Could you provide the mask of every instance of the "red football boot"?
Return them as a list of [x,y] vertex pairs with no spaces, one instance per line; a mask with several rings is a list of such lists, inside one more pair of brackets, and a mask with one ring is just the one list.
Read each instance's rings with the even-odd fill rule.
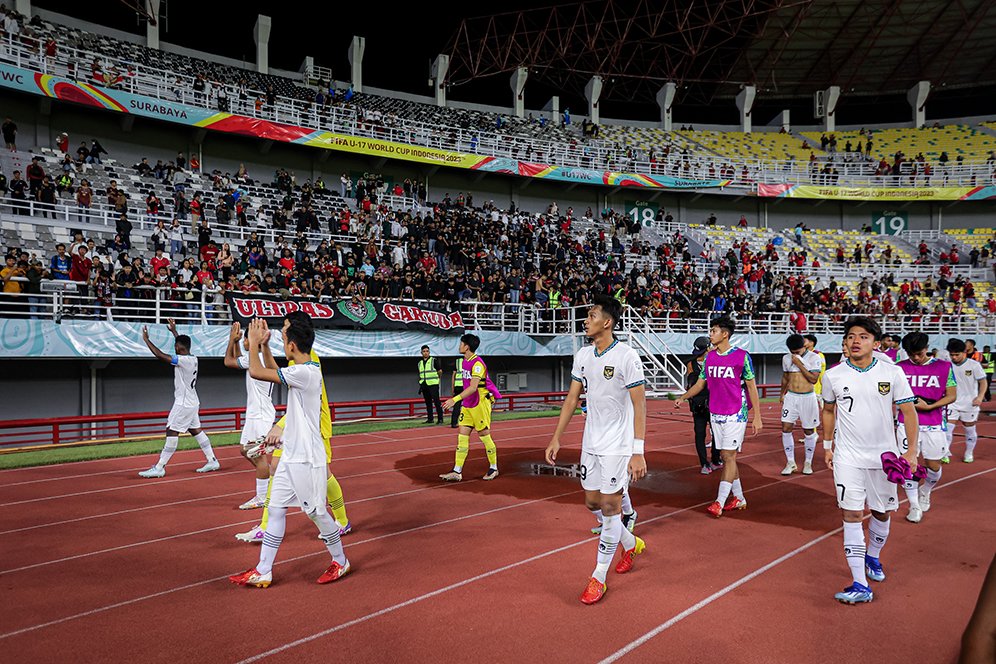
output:
[[585,589],[580,598],[583,603],[590,605],[595,603],[602,599],[607,590],[607,585],[592,577],[589,581]]

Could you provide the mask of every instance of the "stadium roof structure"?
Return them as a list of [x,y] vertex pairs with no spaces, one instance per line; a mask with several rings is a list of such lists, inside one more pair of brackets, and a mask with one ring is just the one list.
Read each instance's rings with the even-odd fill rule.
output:
[[602,100],[652,103],[659,88],[668,80],[677,83],[680,101],[699,105],[734,97],[744,85],[754,85],[768,98],[804,97],[835,84],[848,94],[878,95],[904,92],[921,80],[931,80],[933,87],[972,87],[996,83],[996,0],[591,0],[464,19],[443,51],[451,57],[446,82],[453,87],[527,67],[530,79],[579,95],[592,75],[603,77]]

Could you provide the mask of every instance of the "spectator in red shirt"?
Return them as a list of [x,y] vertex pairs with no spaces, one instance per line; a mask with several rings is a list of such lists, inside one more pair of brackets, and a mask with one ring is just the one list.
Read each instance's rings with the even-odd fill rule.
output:
[[200,253],[201,259],[208,262],[209,264],[213,265],[218,254],[219,254],[219,250],[214,242],[215,241],[210,241],[202,247],[201,246]]
[[160,274],[160,269],[164,268],[169,269],[170,263],[169,258],[163,255],[163,248],[157,248],[155,256],[150,259],[150,266],[153,274],[156,275]]
[[202,285],[206,283],[206,282],[214,277],[211,272],[208,268],[208,264],[206,261],[202,261],[200,265],[200,270],[196,273],[195,278],[197,282]]
[[804,313],[794,311],[790,316],[790,320],[796,333],[804,333],[807,329],[807,319]]

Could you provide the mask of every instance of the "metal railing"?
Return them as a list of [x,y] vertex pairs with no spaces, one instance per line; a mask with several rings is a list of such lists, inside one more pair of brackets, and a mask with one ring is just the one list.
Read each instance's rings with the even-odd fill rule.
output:
[[[96,415],[55,418],[0,420],[0,454],[20,451],[147,439],[161,437],[165,431],[167,412],[137,413]],[[424,400],[419,398],[371,401],[328,402],[333,425],[359,421],[384,421],[410,419],[424,417]],[[510,412],[528,410],[546,406],[552,408],[560,405],[567,392],[503,393],[503,398],[495,403],[494,412]],[[217,433],[241,430],[245,422],[245,407],[203,409],[199,410],[202,428],[207,431]],[[287,406],[277,404],[276,411],[282,414]]]
[[[729,180],[732,187],[752,188],[758,184],[801,184],[880,187],[966,186],[996,184],[996,169],[984,161],[984,156],[959,164],[932,164],[934,175],[913,174],[914,163],[903,163],[900,175],[874,175],[877,161],[834,161],[834,155],[824,155],[822,162],[829,163],[840,172],[835,177],[814,173],[810,161],[743,159],[710,152],[680,154],[676,151],[661,159],[651,158],[649,151],[576,135],[568,142],[534,138],[521,135],[429,123],[388,115],[386,121],[374,122],[365,110],[346,105],[317,108],[313,103],[281,96],[257,110],[253,98],[242,102],[235,86],[222,86],[229,91],[226,104],[230,112],[320,130],[439,149],[594,170],[626,171],[688,179]],[[0,59],[21,67],[145,95],[166,101],[216,109],[209,94],[193,92],[194,78],[179,72],[148,67],[102,54],[60,46],[54,58],[44,57],[41,41],[23,37],[16,44],[5,39],[0,46]],[[81,74],[96,57],[107,71],[115,70],[121,75],[109,84]],[[250,98],[265,95],[262,91],[248,90]]]
[[[63,280],[44,280],[42,288],[63,287],[56,292],[8,294],[0,303],[0,318],[13,318],[60,321],[67,319],[99,320],[164,324],[169,317],[181,323],[208,325],[231,323],[230,311],[221,290],[192,290],[184,288],[137,286],[132,289],[134,297],[121,297],[117,287],[110,303],[98,301],[87,285]],[[583,321],[587,314],[587,306],[550,308],[533,304],[464,300],[451,305],[460,312],[468,329],[502,332],[517,332],[539,337],[577,336],[583,333]],[[722,313],[713,311],[682,312],[674,317],[670,311],[660,316],[641,314],[631,307],[625,307],[621,330],[629,334],[645,334],[645,354],[666,357],[673,354],[662,339],[654,339],[653,334],[669,333],[706,335],[712,319]],[[920,330],[929,334],[996,333],[996,315],[971,313],[955,314],[911,314],[877,315],[885,332],[903,333]],[[796,331],[788,313],[733,314],[742,333],[786,335]],[[807,331],[823,334],[839,334],[848,315],[807,314]],[[673,367],[659,367],[662,377],[672,378]],[[404,300],[413,304],[447,304],[422,300]],[[340,299],[323,297],[322,302],[334,302]],[[74,284],[80,289],[74,292],[69,284]]]

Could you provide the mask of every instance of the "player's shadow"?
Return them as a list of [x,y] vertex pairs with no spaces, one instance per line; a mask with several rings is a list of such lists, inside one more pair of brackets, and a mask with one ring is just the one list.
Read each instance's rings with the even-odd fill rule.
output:
[[[452,469],[453,451],[425,453],[398,460],[394,467],[418,485],[440,485],[439,491],[508,496],[523,500],[545,499],[550,502],[579,505],[583,500],[580,480],[575,477],[533,473],[533,464],[545,464],[541,450],[504,447],[499,450],[501,475],[494,481],[481,481],[488,467],[481,450],[473,447],[463,473],[463,482],[445,483],[438,476]],[[723,515],[741,521],[790,526],[821,532],[839,523],[839,513],[832,491],[832,476],[828,470],[809,476],[794,475],[789,479],[780,477],[773,461],[763,458],[738,464],[748,503],[748,509]],[[708,475],[701,475],[694,455],[663,451],[647,453],[648,476],[630,487],[636,509],[647,516],[687,509],[691,513],[701,512],[703,518],[710,518],[701,504],[715,500],[720,477],[718,471]],[[578,463],[578,450],[562,450],[558,463],[565,466]]]

